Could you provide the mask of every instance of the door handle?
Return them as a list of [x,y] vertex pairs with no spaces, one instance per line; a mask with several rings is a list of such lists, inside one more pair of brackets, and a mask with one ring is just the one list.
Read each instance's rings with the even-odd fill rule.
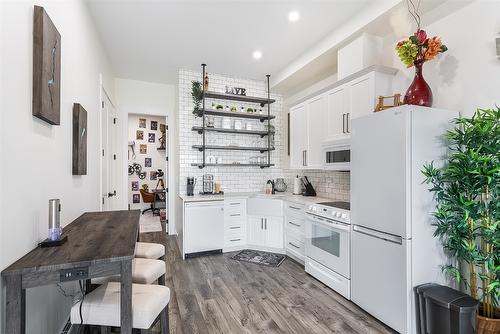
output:
[[265,218],[265,230],[267,230],[267,218]]
[[263,218],[261,218],[261,230],[265,229],[264,228],[263,226],[264,222],[263,224]]
[[307,157],[307,150],[303,151],[305,152],[305,166],[309,165],[308,164]]
[[116,196],[116,190],[112,191],[114,192],[108,192],[108,198],[115,196]]
[[289,242],[289,246],[290,245],[298,249],[300,249],[300,247],[296,245],[291,242]]
[[346,132],[349,133],[350,133],[350,124],[349,126],[350,120],[350,113],[347,113],[346,118]]
[[290,222],[288,223],[294,226],[298,227],[302,226],[301,225],[293,223],[294,222]]
[[342,129],[343,133],[347,133],[345,131],[345,114],[346,113],[342,114]]

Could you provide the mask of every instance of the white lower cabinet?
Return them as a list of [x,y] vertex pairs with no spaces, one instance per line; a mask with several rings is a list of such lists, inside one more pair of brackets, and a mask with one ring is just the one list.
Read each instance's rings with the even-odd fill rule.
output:
[[246,203],[246,199],[242,198],[238,199],[229,199],[224,201],[224,246],[223,251],[234,251],[244,249],[247,241],[246,240],[247,233],[246,229],[247,225]]
[[254,247],[258,249],[271,249],[275,251],[283,251],[283,217],[272,217],[248,216],[247,233],[247,242],[250,247]]
[[304,249],[305,237],[305,220],[304,205],[301,205],[293,203],[285,202],[285,215],[284,219],[285,231],[285,246],[286,254],[298,261],[304,263],[305,253]]

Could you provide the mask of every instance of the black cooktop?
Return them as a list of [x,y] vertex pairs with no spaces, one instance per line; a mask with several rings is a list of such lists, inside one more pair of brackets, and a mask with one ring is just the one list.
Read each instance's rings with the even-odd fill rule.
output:
[[350,210],[350,202],[338,201],[334,201],[332,202],[326,202],[318,203],[318,204],[341,209],[346,210]]

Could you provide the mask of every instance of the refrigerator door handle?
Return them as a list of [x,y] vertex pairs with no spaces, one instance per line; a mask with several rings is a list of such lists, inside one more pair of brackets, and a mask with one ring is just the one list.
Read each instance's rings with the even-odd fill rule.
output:
[[353,231],[367,235],[376,238],[386,241],[402,245],[403,240],[401,237],[389,234],[384,233],[369,229],[356,225],[353,226]]

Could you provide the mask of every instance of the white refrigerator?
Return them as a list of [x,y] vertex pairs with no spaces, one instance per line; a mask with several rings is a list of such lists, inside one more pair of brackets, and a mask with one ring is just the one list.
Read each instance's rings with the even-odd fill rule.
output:
[[434,209],[433,196],[428,190],[428,185],[423,184],[424,177],[421,171],[425,163],[433,161],[439,165],[446,152],[443,134],[452,127],[451,121],[459,113],[445,110],[412,106],[400,106],[354,119],[352,123],[351,144],[351,300],[384,323],[400,333],[416,333],[413,286],[429,282],[445,283],[440,267],[446,260],[438,240],[434,238],[431,213]]

